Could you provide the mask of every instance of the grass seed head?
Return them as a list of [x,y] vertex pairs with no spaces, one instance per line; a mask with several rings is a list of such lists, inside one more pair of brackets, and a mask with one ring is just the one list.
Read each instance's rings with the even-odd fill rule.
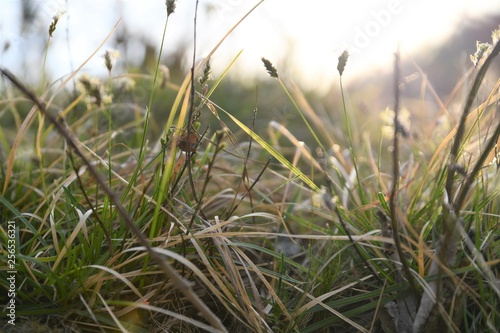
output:
[[270,76],[275,78],[279,78],[277,70],[269,60],[263,57],[261,59],[266,69]]
[[176,5],[175,0],[166,0],[167,16],[170,16],[170,14],[174,13],[175,9],[176,9]]
[[57,13],[53,17],[50,25],[48,31],[50,37],[53,37],[53,33],[55,30],[58,22],[62,15],[64,15],[65,12],[61,11]]
[[339,72],[340,76],[342,76],[344,70],[348,59],[349,55],[347,50],[344,50],[342,54],[339,56],[338,60],[338,64],[337,68]]
[[491,52],[494,46],[499,42],[500,38],[500,27],[499,25],[499,29],[493,30],[492,35],[492,44],[488,43],[481,43],[480,41],[476,41],[476,51],[473,56],[472,54],[470,58],[474,65],[476,67],[482,59],[485,59]]
[[211,65],[210,58],[206,63],[203,70],[203,75],[200,76],[198,80],[199,84],[203,87],[208,81],[212,80],[212,78],[211,73],[212,73],[211,69]]
[[100,80],[94,77],[84,74],[78,80],[78,87],[81,92],[86,95],[87,100],[88,104],[93,104],[98,107],[100,107],[104,104],[108,104],[112,103],[112,95],[107,93],[106,92]]
[[117,59],[119,59],[121,56],[118,50],[107,50],[104,55],[105,63],[105,65],[108,70],[110,73],[113,66]]
[[478,41],[476,43],[476,52],[472,55],[469,57],[476,68],[478,64],[481,60],[482,59],[487,57],[491,51],[492,47],[491,44],[487,43],[482,43]]

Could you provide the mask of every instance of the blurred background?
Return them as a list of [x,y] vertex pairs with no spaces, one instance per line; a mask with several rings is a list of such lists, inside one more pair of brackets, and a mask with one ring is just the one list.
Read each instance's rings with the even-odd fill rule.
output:
[[[489,38],[491,28],[500,23],[500,1],[490,0],[469,1],[465,0],[431,1],[389,0],[339,2],[320,0],[266,0],[236,29],[213,59],[215,70],[226,67],[229,61],[243,48],[243,53],[235,68],[241,78],[253,78],[257,72],[261,78],[266,75],[259,70],[261,56],[268,58],[277,66],[305,86],[323,90],[318,84],[336,80],[337,57],[346,47],[351,53],[347,80],[368,74],[375,68],[386,66],[392,62],[392,55],[399,41],[403,53],[414,55],[427,50],[427,57],[437,57],[429,52],[460,34],[470,32],[470,35],[462,35],[463,41]],[[47,30],[54,14],[63,12],[52,42],[47,68],[54,78],[66,75],[91,54],[121,17],[121,22],[117,32],[107,44],[107,48],[117,48],[124,56],[122,64],[140,66],[146,61],[145,57],[159,48],[165,20],[165,2],[160,0],[131,1],[109,0],[72,1],[54,0],[1,0],[0,5],[0,37],[2,49],[0,60],[3,66],[11,68],[15,72],[36,74],[32,66],[42,66],[43,52],[47,42]],[[201,0],[199,4],[198,27],[198,58],[208,53],[220,39],[257,1],[231,0]],[[194,0],[178,0],[175,14],[171,16],[166,38],[165,60],[176,56],[186,56],[183,61],[188,68],[191,55],[193,32]],[[93,74],[106,74],[106,70],[97,58],[85,69]],[[463,52],[464,64],[475,45],[470,46]]]
[[[362,111],[383,111],[393,97],[391,85],[393,55],[399,42],[403,61],[403,75],[406,79],[405,95],[409,98],[422,96],[422,82],[429,82],[444,101],[457,82],[471,66],[469,56],[475,52],[476,41],[491,42],[491,31],[500,25],[500,0],[469,1],[465,0],[443,1],[378,0],[342,2],[321,0],[266,0],[232,33],[212,58],[213,76],[217,78],[242,49],[242,54],[232,69],[218,98],[221,106],[250,117],[255,99],[256,86],[269,84],[269,78],[261,63],[261,56],[273,61],[284,81],[297,84],[307,96],[315,96],[314,108],[327,110],[339,104],[337,58],[345,48],[351,53],[343,79],[356,102],[352,107]],[[131,71],[153,73],[164,29],[166,13],[165,2],[158,0],[130,1],[108,0],[69,1],[65,0],[1,0],[0,5],[0,64],[27,81],[40,82],[48,38],[48,28],[54,15],[62,13],[48,51],[45,76],[47,82],[53,82],[66,76],[83,63],[106,37],[121,17],[117,30],[97,55],[80,72],[104,78],[108,75],[102,56],[106,49],[116,49],[122,54],[112,71],[114,75]],[[229,0],[200,0],[199,4],[197,30],[197,60],[201,60],[240,18],[259,1]],[[176,12],[169,19],[163,53],[162,63],[170,68],[173,82],[179,83],[191,67],[195,0],[178,0]],[[285,98],[271,98],[266,95],[266,89],[260,89],[261,102],[279,122],[286,124],[294,118]],[[422,68],[425,76],[418,72],[416,65]],[[160,102],[159,108],[167,107]]]

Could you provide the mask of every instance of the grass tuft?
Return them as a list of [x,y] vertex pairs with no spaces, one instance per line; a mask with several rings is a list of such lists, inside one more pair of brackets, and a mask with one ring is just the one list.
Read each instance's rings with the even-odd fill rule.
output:
[[[225,101],[233,96],[224,82],[240,51],[221,74],[213,72],[209,61],[226,37],[262,2],[257,3],[220,41],[207,56],[180,77],[178,69],[161,65],[161,51],[152,74],[118,73],[116,54],[110,50],[103,53],[108,78],[93,78],[79,71],[97,50],[59,85],[45,86],[43,77],[36,92],[5,68],[0,68],[5,84],[0,89],[0,115],[8,124],[0,126],[0,256],[3,265],[0,275],[2,291],[15,286],[16,327],[10,324],[8,315],[0,319],[4,331],[99,332],[431,332],[445,329],[451,332],[494,332],[500,325],[499,183],[498,179],[500,126],[498,115],[500,80],[490,87],[483,81],[500,49],[495,37],[492,44],[479,44],[471,66],[477,70],[455,126],[440,128],[438,117],[424,120],[433,125],[425,137],[417,137],[411,123],[403,118],[412,108],[401,92],[400,55],[395,58],[394,106],[384,124],[369,129],[380,141],[372,139],[360,125],[365,116],[346,99],[342,80],[349,53],[343,52],[338,59],[339,85],[342,112],[323,113],[312,107],[303,91],[280,76],[272,62],[262,57],[265,70],[279,83],[280,93],[299,117],[300,132],[257,111],[268,106],[259,91],[251,93],[253,116],[249,124]],[[154,112],[165,95],[171,100],[163,123],[158,124]],[[165,1],[167,12],[160,50],[165,44],[169,16],[174,13],[176,1]],[[76,78],[81,90],[70,89],[67,83]],[[150,132],[153,128],[163,132],[154,143]],[[133,97],[142,88],[148,87],[143,99]],[[9,293],[1,293],[2,300],[9,301]],[[262,116],[267,127],[258,124]]]

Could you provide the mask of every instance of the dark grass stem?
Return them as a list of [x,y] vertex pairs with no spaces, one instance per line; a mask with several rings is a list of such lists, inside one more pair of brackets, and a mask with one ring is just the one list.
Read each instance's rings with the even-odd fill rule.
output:
[[37,106],[39,111],[51,122],[59,133],[63,137],[74,152],[82,159],[83,163],[87,166],[90,173],[115,206],[116,210],[127,226],[137,238],[137,241],[143,246],[152,259],[172,282],[175,287],[184,295],[203,316],[209,323],[222,332],[227,332],[220,320],[197,295],[192,288],[192,283],[185,279],[175,271],[173,267],[153,249],[146,238],[132,220],[120,202],[116,194],[107,186],[105,181],[85,155],[82,152],[72,134],[51,114],[47,110],[43,102],[36,97],[36,95],[23,84],[12,74],[8,70],[0,68],[0,72],[26,96]]
[[399,137],[400,129],[398,115],[399,117],[399,111],[400,91],[399,87],[400,81],[400,58],[399,47],[395,54],[394,71],[394,92],[395,96],[394,107],[394,127],[393,150],[392,154],[393,164],[392,185],[389,203],[390,213],[395,244],[401,263],[403,267],[403,271],[415,296],[419,295],[412,275],[402,249],[401,239],[399,234],[398,201],[397,199],[400,173],[399,170]]
[[[454,142],[449,155],[448,175],[446,182],[446,190],[451,201],[453,197],[453,184],[456,171],[456,166],[462,145],[462,141],[465,134],[465,128],[467,119],[482,82],[490,65],[495,57],[500,53],[500,42],[497,42],[492,51],[485,60],[478,72],[472,86],[467,98],[456,133]],[[455,205],[454,207],[457,212],[461,207]]]

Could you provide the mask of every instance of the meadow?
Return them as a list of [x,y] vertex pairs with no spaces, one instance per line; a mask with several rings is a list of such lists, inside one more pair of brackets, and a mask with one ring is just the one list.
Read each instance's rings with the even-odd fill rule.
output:
[[[467,70],[445,102],[433,94],[432,81],[427,87],[440,110],[410,125],[409,109],[418,105],[421,111],[428,108],[426,98],[410,103],[404,98],[400,54],[395,52],[391,99],[378,123],[355,107],[341,80],[349,73],[349,52],[338,53],[338,102],[335,113],[319,109],[297,85],[280,76],[281,68],[264,56],[260,70],[269,74],[267,81],[237,91],[228,75],[239,54],[223,73],[212,73],[210,58],[241,21],[236,24],[201,62],[193,61],[189,70],[164,66],[162,58],[169,17],[175,14],[175,1],[166,0],[164,37],[149,73],[133,69],[115,74],[118,53],[104,49],[105,40],[85,62],[59,81],[42,75],[40,82],[28,83],[0,65],[0,282],[2,313],[0,329],[6,332],[300,332],[497,332],[500,325],[500,203],[499,199],[500,79],[486,79],[500,49],[500,30],[493,31],[491,43],[479,43]],[[91,77],[81,70],[88,60],[100,56],[109,75],[102,78]],[[260,113],[271,99],[285,110],[277,120]],[[57,15],[48,28],[46,58],[51,56],[50,40],[57,37]]]

